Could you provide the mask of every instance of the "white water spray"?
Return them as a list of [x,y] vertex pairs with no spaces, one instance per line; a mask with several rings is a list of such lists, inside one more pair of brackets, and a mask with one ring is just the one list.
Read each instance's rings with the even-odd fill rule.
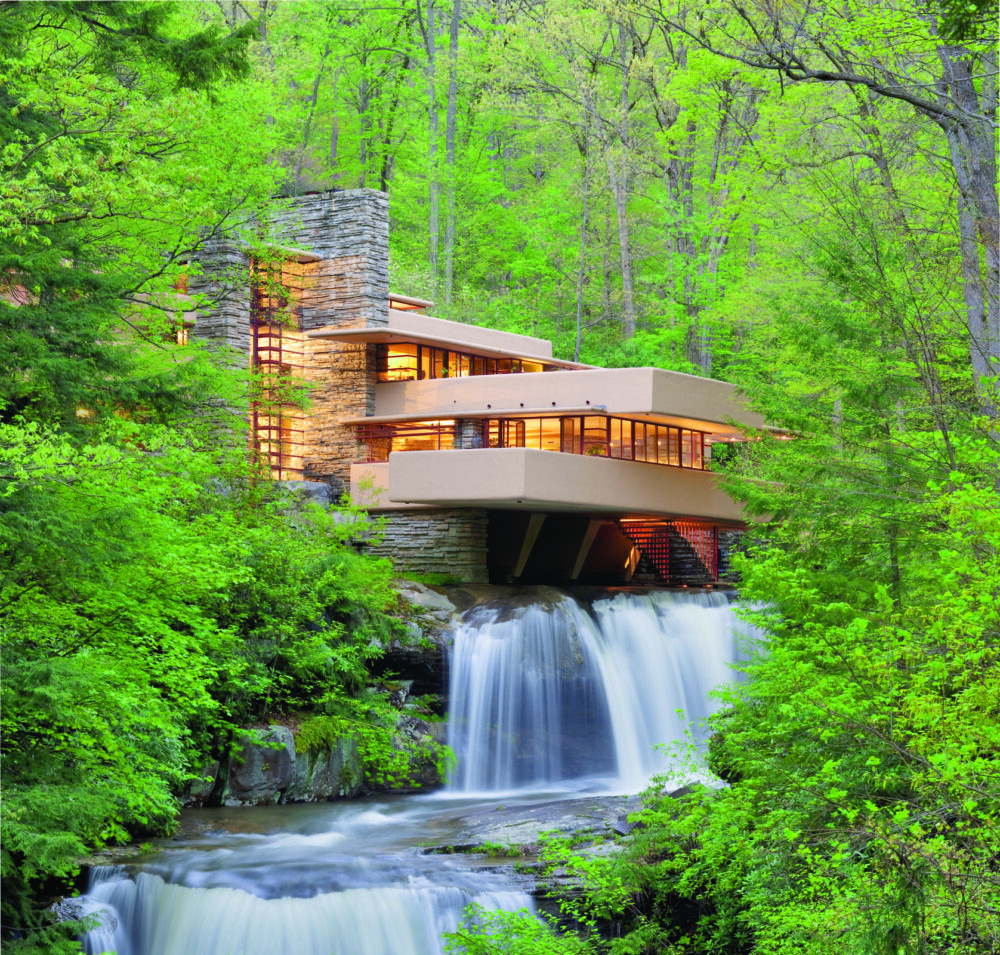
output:
[[[514,607],[485,606],[471,612],[457,634],[451,659],[449,741],[459,760],[451,795],[589,787],[636,792],[667,765],[657,746],[683,737],[690,724],[713,711],[709,690],[733,677],[728,665],[736,656],[739,624],[723,595],[658,593],[622,594],[594,602],[589,612],[569,596],[558,595]],[[286,816],[283,828],[271,834],[224,834],[220,844],[166,851],[144,863],[138,874],[118,868],[95,869],[84,907],[102,922],[83,939],[85,952],[131,955],[443,955],[442,934],[456,929],[464,908],[473,901],[489,909],[533,909],[531,897],[510,887],[504,876],[456,858],[419,854],[413,834],[435,828],[434,801],[424,801],[402,811],[343,804],[314,808],[313,827],[291,833]]]
[[734,677],[728,665],[736,659],[739,623],[725,595],[654,592],[646,594],[622,594],[595,602],[592,616],[570,597],[555,598],[549,605],[536,603],[513,610],[488,606],[472,612],[456,634],[451,661],[449,743],[459,760],[449,786],[455,792],[482,793],[559,788],[598,778],[615,791],[638,791],[667,766],[657,746],[684,738],[689,728],[716,709],[709,691]]
[[[344,955],[442,955],[442,934],[455,931],[465,906],[474,901],[488,909],[517,909],[531,906],[530,898],[519,892],[483,891],[470,884],[432,885],[418,879],[403,879],[399,885],[347,889],[308,897],[263,899],[238,888],[199,888],[167,883],[157,875],[142,872],[133,879],[120,870],[109,868],[95,872],[89,895],[89,910],[102,918],[103,926],[89,933],[83,944],[88,955],[114,952],[118,955]],[[470,882],[457,873],[457,882]]]

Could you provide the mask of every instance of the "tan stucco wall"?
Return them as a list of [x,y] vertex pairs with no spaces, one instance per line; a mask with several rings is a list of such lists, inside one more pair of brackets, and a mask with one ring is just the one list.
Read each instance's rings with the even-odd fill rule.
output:
[[417,337],[425,337],[448,340],[534,356],[552,356],[552,345],[548,340],[435,318],[408,310],[389,309],[389,329],[394,332],[411,334]]
[[692,517],[725,524],[740,524],[743,520],[742,508],[720,489],[713,473],[603,458],[519,448],[445,451],[394,452],[388,463],[388,500],[397,503],[587,512],[612,516]]
[[355,505],[371,510],[383,511],[388,510],[415,510],[424,509],[428,505],[400,503],[393,502],[389,496],[389,462],[365,462],[352,464],[350,468],[350,490],[352,501]]
[[426,381],[385,383],[376,385],[375,415],[438,418],[488,412],[497,416],[532,413],[582,413],[587,407],[619,415],[653,415],[696,429],[726,432],[732,430],[725,422],[730,418],[752,427],[764,426],[761,416],[746,409],[732,384],[651,368],[558,371],[527,374],[484,376]]

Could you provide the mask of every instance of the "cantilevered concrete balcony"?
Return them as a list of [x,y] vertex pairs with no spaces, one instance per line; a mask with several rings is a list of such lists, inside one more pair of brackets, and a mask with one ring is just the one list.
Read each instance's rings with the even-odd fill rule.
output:
[[591,367],[580,363],[552,358],[552,343],[543,339],[440,319],[410,311],[389,307],[387,315],[387,324],[346,328],[326,327],[310,331],[309,337],[348,342],[393,345],[404,343],[415,343],[491,357],[517,357],[557,367],[580,369]]
[[374,420],[384,422],[423,419],[517,416],[551,414],[611,414],[650,419],[722,435],[735,434],[739,431],[729,421],[751,427],[763,427],[762,417],[744,407],[733,384],[654,368],[628,368],[624,369],[582,369],[518,375],[493,375],[435,380],[393,382],[377,384]]
[[[358,503],[378,509],[424,506],[530,510],[622,517],[694,518],[722,526],[743,526],[743,509],[719,488],[717,476],[709,472],[524,448],[394,452],[385,464],[356,464],[351,468],[353,493]],[[367,476],[369,485],[363,489],[362,480]]]

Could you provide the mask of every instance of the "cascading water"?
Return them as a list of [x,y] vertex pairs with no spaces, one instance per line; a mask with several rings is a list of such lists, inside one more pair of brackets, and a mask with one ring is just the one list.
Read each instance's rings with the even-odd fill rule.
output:
[[[531,896],[512,888],[508,878],[462,858],[421,854],[417,848],[426,832],[435,831],[434,843],[448,844],[441,803],[433,797],[401,797],[377,802],[238,811],[228,816],[232,830],[220,829],[213,810],[185,815],[206,825],[192,841],[176,844],[136,867],[94,869],[85,908],[103,923],[84,938],[85,952],[130,955],[441,955],[441,933],[454,930],[470,901],[494,909],[532,908]],[[710,713],[709,689],[732,678],[728,665],[737,653],[737,620],[723,594],[627,593],[592,601],[587,609],[569,596],[553,593],[511,606],[485,605],[470,612],[455,636],[450,673],[449,742],[457,757],[457,769],[449,785],[448,802],[478,800],[500,792],[585,788],[635,793],[666,766],[655,746],[683,737],[690,723]]]
[[[137,873],[118,867],[94,868],[84,910],[102,923],[83,939],[87,955],[115,952],[119,955],[443,955],[442,934],[456,930],[466,906],[473,902],[489,909],[533,909],[532,899],[492,871],[480,871],[463,859],[421,854],[415,846],[434,809],[428,806],[408,807],[398,799],[384,803],[329,806],[280,807],[288,816],[285,831],[242,834],[210,829],[189,845],[151,857]],[[227,820],[239,826],[234,813]]]
[[656,746],[683,738],[692,721],[701,720],[713,710],[710,689],[732,678],[729,664],[736,658],[739,624],[724,594],[653,592],[645,594],[625,593],[593,602],[592,616],[567,595],[517,608],[487,606],[471,613],[455,635],[450,682],[449,743],[458,759],[450,784],[451,791],[483,794],[521,789],[544,790],[599,779],[617,791],[638,791],[666,765]]

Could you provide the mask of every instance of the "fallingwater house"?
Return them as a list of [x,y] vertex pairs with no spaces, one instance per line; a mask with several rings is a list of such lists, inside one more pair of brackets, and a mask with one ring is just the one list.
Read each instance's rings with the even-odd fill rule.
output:
[[[384,517],[385,537],[372,547],[410,573],[442,573],[469,582],[564,582],[710,584],[719,579],[732,538],[744,526],[741,507],[719,489],[709,466],[713,444],[740,438],[734,419],[757,428],[763,421],[739,405],[731,384],[653,368],[605,369],[554,359],[549,341],[429,317],[430,302],[390,293],[388,285],[388,198],[383,192],[363,189],[302,196],[291,201],[274,225],[280,243],[267,260],[254,259],[236,242],[213,245],[190,289],[221,300],[213,312],[198,317],[191,334],[229,344],[261,373],[250,425],[253,448],[276,480],[320,482]],[[250,268],[251,287],[227,286],[227,276]],[[288,382],[299,379],[308,384],[310,398],[304,405]]]

